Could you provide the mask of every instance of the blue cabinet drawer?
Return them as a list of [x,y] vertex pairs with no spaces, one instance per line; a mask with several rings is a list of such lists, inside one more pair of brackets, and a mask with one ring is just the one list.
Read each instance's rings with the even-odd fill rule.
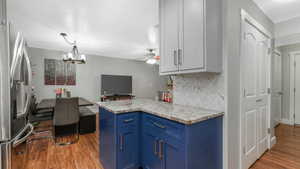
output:
[[154,116],[155,115],[144,114],[143,117],[144,128],[147,130],[145,131],[149,130],[155,132],[156,132],[161,135],[166,137],[170,137],[176,139],[183,140],[184,136],[184,134],[185,126],[181,124],[174,122],[173,122],[169,120]]
[[139,125],[138,121],[139,123],[139,113],[135,112],[134,113],[130,113],[122,114],[118,115],[118,121],[117,119],[118,127],[119,125],[122,129],[122,127],[131,126],[137,126]]

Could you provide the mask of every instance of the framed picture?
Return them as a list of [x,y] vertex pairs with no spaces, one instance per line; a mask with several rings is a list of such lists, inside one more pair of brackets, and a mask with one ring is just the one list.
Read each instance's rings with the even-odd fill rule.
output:
[[72,86],[76,85],[76,64],[66,63],[61,60],[51,59],[45,59],[44,62],[44,69],[45,67],[44,74],[44,81],[45,85],[72,85]]

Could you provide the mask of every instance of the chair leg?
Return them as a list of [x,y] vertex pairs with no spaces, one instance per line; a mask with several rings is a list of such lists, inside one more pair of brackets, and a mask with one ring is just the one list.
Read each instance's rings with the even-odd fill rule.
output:
[[56,145],[61,146],[65,146],[77,143],[79,140],[79,135],[80,137],[79,132],[79,123],[77,123],[76,126],[76,134],[75,132],[76,136],[76,139],[69,142],[60,142],[60,144],[57,140],[57,137],[54,137],[54,141]]

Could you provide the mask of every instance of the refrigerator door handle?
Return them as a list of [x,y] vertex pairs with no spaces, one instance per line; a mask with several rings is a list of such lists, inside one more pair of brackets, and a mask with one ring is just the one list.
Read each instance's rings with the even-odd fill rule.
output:
[[18,112],[17,117],[18,118],[19,118],[27,114],[27,112],[30,106],[31,101],[32,89],[32,74],[30,61],[27,51],[25,47],[25,44],[23,40],[22,43],[22,52],[24,55],[25,60],[27,65],[28,75],[28,84],[27,91],[26,102],[24,106],[24,107],[21,112]]
[[[24,129],[12,140],[12,146],[15,147],[24,142],[33,132],[34,128],[32,124],[28,123]],[[23,135],[27,130],[28,129],[29,129],[28,133],[24,136]]]
[[22,50],[21,46],[23,42],[22,43],[23,39],[22,41],[19,31],[17,34],[17,36],[15,42],[13,53],[13,55],[12,59],[10,72],[11,80],[11,87],[12,87],[15,74],[15,72],[17,68],[17,66],[20,61],[19,61],[21,57],[21,48]]

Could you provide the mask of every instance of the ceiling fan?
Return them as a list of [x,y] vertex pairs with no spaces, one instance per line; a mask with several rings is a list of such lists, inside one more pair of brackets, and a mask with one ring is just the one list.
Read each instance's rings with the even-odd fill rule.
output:
[[146,62],[148,64],[159,64],[159,62],[160,58],[158,48],[157,50],[159,37],[158,35],[159,29],[159,25],[155,25],[151,27],[150,27],[148,31],[148,34],[149,46],[151,46],[150,48],[146,49],[146,53],[143,58],[139,58],[138,60],[142,60]]
[[157,49],[151,48],[145,50],[147,50],[147,54],[146,52],[145,57],[143,60],[148,64],[159,64],[160,56],[156,55],[156,54],[155,50]]

